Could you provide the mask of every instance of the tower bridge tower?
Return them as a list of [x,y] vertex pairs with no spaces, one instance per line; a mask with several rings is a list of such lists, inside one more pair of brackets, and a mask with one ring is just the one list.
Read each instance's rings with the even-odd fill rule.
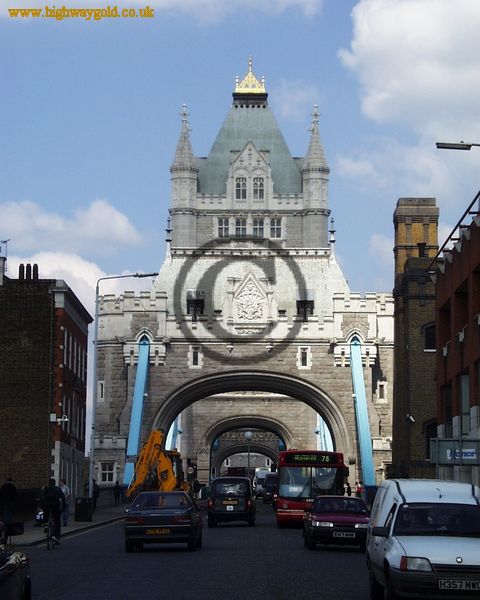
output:
[[189,115],[185,105],[182,109],[180,135],[171,167],[172,192],[166,258],[150,291],[136,295],[126,292],[119,297],[105,296],[100,301],[98,352],[98,379],[101,385],[96,418],[95,452],[98,481],[108,469],[128,482],[136,452],[126,451],[132,447],[131,414],[141,412],[141,429],[136,442],[138,447],[154,427],[169,428],[177,416],[182,413],[180,448],[183,457],[196,464],[198,480],[207,481],[210,475],[212,444],[225,432],[245,428],[263,429],[277,435],[288,447],[315,448],[318,413],[325,420],[336,450],[344,453],[352,466],[350,478],[361,477],[370,451],[370,476],[379,478],[390,458],[393,369],[393,298],[385,293],[352,294],[335,256],[333,230],[329,232],[330,208],[328,198],[329,169],[320,136],[318,110],[314,107],[306,157],[292,157],[270,107],[264,79],[256,78],[250,58],[246,77],[236,80],[232,104],[207,157],[194,156],[189,131]]

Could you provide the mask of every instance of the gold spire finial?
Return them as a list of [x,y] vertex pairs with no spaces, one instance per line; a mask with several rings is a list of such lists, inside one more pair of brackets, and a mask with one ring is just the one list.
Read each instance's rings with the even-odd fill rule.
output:
[[255,76],[253,72],[253,61],[252,56],[249,56],[248,63],[248,73],[240,83],[237,75],[236,80],[235,93],[248,94],[266,94],[265,83],[265,79],[263,76],[260,82]]

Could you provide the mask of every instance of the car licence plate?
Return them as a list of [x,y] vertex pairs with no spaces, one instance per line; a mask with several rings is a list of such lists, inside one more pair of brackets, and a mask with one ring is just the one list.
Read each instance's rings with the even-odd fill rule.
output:
[[439,582],[439,589],[457,590],[474,591],[480,591],[480,580],[462,580],[440,579]]
[[351,532],[333,532],[333,537],[342,538],[355,538],[355,533]]
[[229,505],[236,505],[238,504],[238,500],[223,500],[223,504],[228,506]]
[[234,510],[234,506],[232,505],[227,505],[226,508],[227,511],[232,511]]
[[150,528],[152,529],[147,529],[146,532],[147,535],[157,535],[168,534],[170,533],[170,529],[168,528]]

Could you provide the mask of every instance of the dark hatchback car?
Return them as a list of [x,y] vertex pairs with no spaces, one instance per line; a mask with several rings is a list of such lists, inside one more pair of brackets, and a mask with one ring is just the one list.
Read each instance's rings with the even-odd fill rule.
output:
[[263,504],[269,503],[273,503],[275,495],[277,494],[278,486],[278,473],[268,473],[265,478],[264,484],[263,499]]
[[219,522],[239,521],[237,520],[247,521],[249,525],[253,526],[255,522],[255,505],[251,481],[248,477],[239,477],[228,476],[215,478],[211,486],[210,497],[208,501],[208,526],[213,528]]
[[193,551],[202,546],[202,519],[197,505],[186,492],[143,492],[136,497],[129,509],[125,519],[125,549],[127,553],[136,550],[142,550],[144,544],[171,543],[187,543],[188,549]]
[[314,550],[317,543],[332,544],[344,544],[360,546],[361,550],[365,550],[366,536],[369,520],[369,510],[361,498],[342,496],[324,496],[315,500],[304,516],[304,543],[309,549]]

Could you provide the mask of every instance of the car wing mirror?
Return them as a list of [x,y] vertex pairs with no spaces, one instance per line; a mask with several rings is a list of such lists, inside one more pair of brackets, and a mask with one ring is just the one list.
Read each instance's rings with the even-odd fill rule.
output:
[[387,527],[382,527],[376,526],[378,527],[373,527],[371,530],[371,534],[372,536],[381,537],[385,537],[385,538],[389,536],[389,528]]

